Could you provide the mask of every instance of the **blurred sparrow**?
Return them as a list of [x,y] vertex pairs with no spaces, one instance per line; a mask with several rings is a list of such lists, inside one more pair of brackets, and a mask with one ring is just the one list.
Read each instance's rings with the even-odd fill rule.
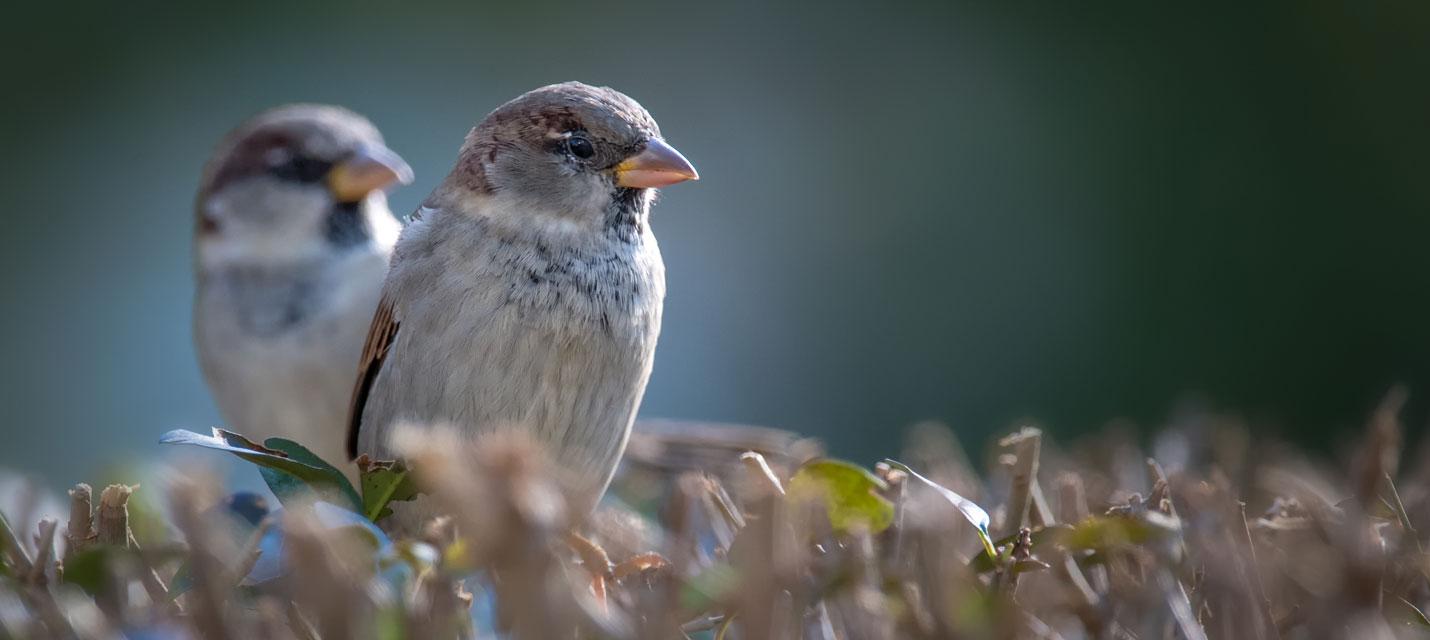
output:
[[[360,363],[349,433],[349,453],[392,458],[391,435],[399,423],[425,428],[448,426],[469,438],[495,432],[517,432],[543,447],[577,501],[577,511],[591,507],[604,491],[624,448],[652,367],[665,290],[663,262],[647,219],[655,188],[698,178],[691,164],[663,141],[655,121],[636,101],[614,90],[572,82],[535,89],[497,108],[469,132],[452,172],[419,209],[402,233]],[[409,525],[424,514],[421,508],[398,516]]]
[[335,465],[344,459],[344,439],[353,375],[400,227],[388,208],[384,187],[411,181],[411,169],[385,145],[377,129],[366,119],[342,108],[320,105],[291,105],[268,110],[245,122],[223,139],[205,168],[197,198],[195,249],[197,287],[194,314],[194,335],[201,367],[224,418],[232,429],[258,441],[273,436],[295,439]]

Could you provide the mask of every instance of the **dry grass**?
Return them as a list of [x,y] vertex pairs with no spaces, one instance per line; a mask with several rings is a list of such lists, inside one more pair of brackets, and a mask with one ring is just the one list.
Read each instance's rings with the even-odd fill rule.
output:
[[[1321,465],[1278,444],[1258,441],[1234,422],[1209,416],[1157,435],[1159,460],[1143,455],[1136,438],[1102,433],[1060,450],[1034,429],[1024,429],[1001,441],[990,471],[978,474],[948,431],[928,424],[912,430],[905,464],[877,464],[871,476],[845,466],[800,466],[820,455],[817,444],[778,431],[705,425],[647,424],[635,438],[609,504],[582,522],[533,448],[518,440],[408,439],[404,451],[426,500],[443,514],[412,535],[386,537],[352,520],[333,519],[334,508],[287,499],[281,518],[235,521],[220,489],[197,474],[178,475],[162,489],[173,534],[141,549],[129,531],[131,487],[110,486],[96,499],[87,485],[75,487],[69,523],[50,521],[1,532],[0,637],[101,637],[145,633],[147,637],[276,638],[430,638],[505,635],[521,638],[1230,638],[1417,638],[1429,631],[1430,569],[1418,531],[1430,527],[1430,468],[1420,463],[1403,473],[1398,392],[1372,415],[1356,450],[1339,466]],[[975,528],[940,487],[953,490],[991,511],[996,557],[989,557]]]

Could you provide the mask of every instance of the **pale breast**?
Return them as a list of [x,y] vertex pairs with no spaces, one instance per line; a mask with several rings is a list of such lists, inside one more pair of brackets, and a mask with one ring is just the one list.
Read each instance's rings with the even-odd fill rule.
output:
[[364,408],[359,450],[389,455],[385,440],[391,425],[400,421],[421,425],[448,424],[474,436],[505,429],[521,429],[545,444],[559,466],[600,492],[616,465],[650,374],[664,293],[663,265],[654,238],[647,234],[633,242],[603,237],[580,243],[551,243],[542,239],[498,237],[476,221],[462,220],[468,228],[436,227],[416,230],[398,246],[399,258],[387,287],[400,328]]
[[349,397],[365,330],[372,317],[387,268],[387,252],[377,249],[351,252],[342,259],[279,273],[246,273],[232,270],[210,273],[201,281],[195,305],[195,337],[200,363],[227,426],[257,440],[275,436],[297,440],[331,462],[342,462],[346,457],[342,447]]

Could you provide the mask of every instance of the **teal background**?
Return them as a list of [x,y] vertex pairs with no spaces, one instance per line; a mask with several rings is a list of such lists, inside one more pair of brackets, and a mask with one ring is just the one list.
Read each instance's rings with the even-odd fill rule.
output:
[[1195,8],[1093,3],[827,2],[800,4],[737,2],[364,4],[95,2],[13,6],[0,30],[5,98],[0,104],[4,366],[0,370],[0,463],[60,484],[91,477],[114,459],[155,455],[157,434],[175,427],[203,428],[219,420],[198,374],[189,338],[191,199],[201,164],[220,135],[250,113],[286,101],[334,102],[367,114],[416,170],[417,183],[393,195],[394,210],[405,216],[445,173],[467,128],[499,103],[537,85],[572,79],[615,86],[646,104],[704,179],[668,189],[654,216],[670,275],[665,329],[643,415],[759,423],[818,434],[841,455],[866,461],[895,452],[902,428],[926,417],[946,421],[974,445],[1024,419],[1070,435],[1122,418],[1155,427],[1188,397],[1240,410],[1259,428],[1325,447],[1360,419],[1392,382],[1411,388],[1410,426],[1423,428],[1430,371],[1430,264],[1430,4],[1415,2],[1198,3]]

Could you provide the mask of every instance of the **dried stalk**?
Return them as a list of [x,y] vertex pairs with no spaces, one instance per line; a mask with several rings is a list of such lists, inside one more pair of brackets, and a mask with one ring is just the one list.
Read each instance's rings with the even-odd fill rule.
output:
[[127,504],[136,486],[113,484],[105,488],[101,495],[98,511],[97,543],[119,547],[126,547],[130,538]]
[[92,488],[87,483],[79,483],[67,492],[71,500],[70,517],[65,536],[66,543],[65,560],[67,561],[94,541],[97,536],[94,530],[92,498]]
[[1041,441],[1041,430],[1029,427],[1025,427],[1018,432],[999,441],[999,447],[1013,447],[1016,459],[1011,470],[1012,478],[1010,493],[1007,504],[1005,520],[997,538],[1012,536],[1028,525],[1028,517],[1032,502],[1032,487],[1038,470]]

